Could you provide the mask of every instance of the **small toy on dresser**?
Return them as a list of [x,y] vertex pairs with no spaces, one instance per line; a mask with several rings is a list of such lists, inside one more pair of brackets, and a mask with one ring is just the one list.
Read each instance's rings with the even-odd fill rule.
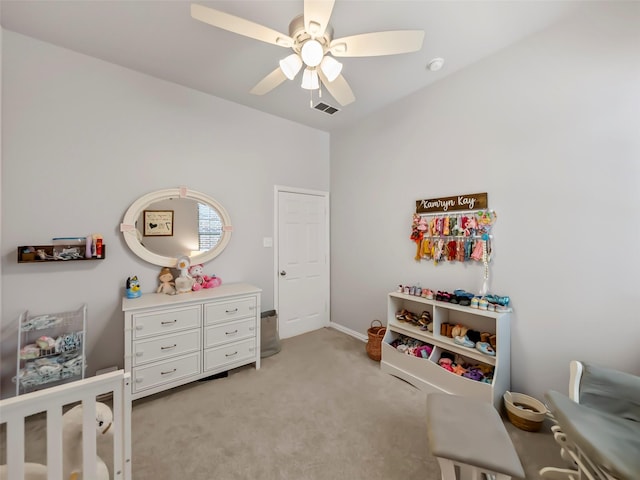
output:
[[194,279],[189,273],[189,269],[191,265],[189,256],[181,256],[177,258],[176,268],[179,270],[180,274],[175,280],[175,286],[177,294],[192,292],[192,288],[195,283]]
[[127,278],[126,285],[126,294],[127,298],[137,298],[141,296],[140,283],[137,276],[133,276]]
[[189,267],[188,271],[190,276],[194,279],[194,283],[192,287],[192,291],[198,291],[202,289],[213,288],[219,286],[223,283],[220,278],[215,276],[209,276],[204,274],[204,268],[203,264],[196,264]]
[[157,293],[162,293],[170,295],[175,295],[176,293],[175,283],[173,281],[174,277],[171,271],[168,267],[163,267],[158,277],[160,284],[156,292]]

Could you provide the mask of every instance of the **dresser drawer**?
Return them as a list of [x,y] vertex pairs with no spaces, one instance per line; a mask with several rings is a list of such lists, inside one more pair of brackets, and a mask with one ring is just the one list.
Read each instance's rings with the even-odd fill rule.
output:
[[201,347],[201,329],[195,329],[152,338],[150,339],[137,341],[133,343],[133,365],[136,366],[150,362],[188,353],[199,351]]
[[166,310],[159,312],[142,313],[133,315],[133,339],[137,339],[193,328],[201,327],[200,318],[201,307],[198,305],[185,308]]
[[221,324],[217,324],[205,328],[204,343],[204,348],[212,347],[248,338],[254,338],[256,335],[256,321],[254,317],[242,320]]
[[204,316],[205,326],[220,322],[251,316],[256,316],[256,300],[253,298],[243,298],[236,300],[226,302],[212,303],[206,304],[204,307]]
[[211,370],[224,365],[234,363],[241,360],[252,359],[256,358],[255,338],[250,339],[219,347],[209,349],[204,351],[204,371]]
[[168,383],[187,377],[199,374],[201,371],[201,353],[197,352],[191,354],[161,362],[151,364],[147,366],[137,367],[133,369],[133,393],[163,384]]

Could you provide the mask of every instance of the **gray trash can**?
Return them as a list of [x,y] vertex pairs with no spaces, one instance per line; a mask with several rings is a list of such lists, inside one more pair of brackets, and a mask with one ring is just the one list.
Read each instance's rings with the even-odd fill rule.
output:
[[261,312],[261,359],[278,353],[281,349],[281,345],[277,328],[277,314],[275,310]]

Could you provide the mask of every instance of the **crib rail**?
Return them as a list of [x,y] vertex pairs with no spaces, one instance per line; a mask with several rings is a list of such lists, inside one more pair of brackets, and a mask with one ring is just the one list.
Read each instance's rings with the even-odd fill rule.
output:
[[[47,458],[47,480],[63,480],[63,463],[62,420],[63,406],[82,401],[83,409],[83,432],[82,436],[83,472],[97,472],[96,455],[96,397],[111,394],[113,398],[113,480],[131,480],[131,416],[130,375],[122,370],[116,372],[109,373],[0,401],[0,424],[6,424],[7,446],[6,456],[8,480],[21,480],[25,478],[25,418],[46,411]],[[82,478],[94,478],[97,476],[86,474]]]

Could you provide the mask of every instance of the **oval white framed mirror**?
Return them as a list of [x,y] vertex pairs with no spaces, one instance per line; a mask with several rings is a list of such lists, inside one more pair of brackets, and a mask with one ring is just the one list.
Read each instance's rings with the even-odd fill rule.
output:
[[139,198],[126,211],[121,228],[124,238],[131,251],[145,261],[160,266],[175,267],[179,256],[187,255],[191,260],[191,264],[205,263],[220,255],[229,242],[231,235],[231,223],[229,215],[222,205],[206,194],[181,187],[154,191]]

